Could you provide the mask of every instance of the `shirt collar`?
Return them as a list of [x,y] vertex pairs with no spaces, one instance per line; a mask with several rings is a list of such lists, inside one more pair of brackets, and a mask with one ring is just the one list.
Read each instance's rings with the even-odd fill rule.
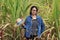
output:
[[[37,14],[36,17],[37,18],[39,18]],[[32,15],[29,16],[32,18]]]

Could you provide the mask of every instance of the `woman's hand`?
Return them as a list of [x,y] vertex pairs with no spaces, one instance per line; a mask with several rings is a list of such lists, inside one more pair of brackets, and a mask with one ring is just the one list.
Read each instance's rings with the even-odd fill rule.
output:
[[26,24],[22,23],[23,26],[26,26],[24,25]]

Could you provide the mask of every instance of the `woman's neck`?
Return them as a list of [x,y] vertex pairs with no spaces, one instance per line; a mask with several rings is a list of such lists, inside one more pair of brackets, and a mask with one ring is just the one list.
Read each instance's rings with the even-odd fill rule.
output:
[[33,15],[31,16],[35,16],[37,15]]
[[32,15],[32,19],[36,19],[36,15]]

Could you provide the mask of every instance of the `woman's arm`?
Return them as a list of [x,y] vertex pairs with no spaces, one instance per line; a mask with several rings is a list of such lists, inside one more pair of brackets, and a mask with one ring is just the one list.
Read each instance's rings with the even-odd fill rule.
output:
[[41,33],[44,32],[45,28],[45,26],[43,20],[41,18]]
[[25,29],[28,29],[29,27],[29,23],[30,25],[29,21],[29,17],[28,16],[25,20],[24,24],[23,25]]
[[38,22],[39,20],[38,32],[38,38],[40,38],[41,33],[45,30],[45,26],[41,17],[40,16]]

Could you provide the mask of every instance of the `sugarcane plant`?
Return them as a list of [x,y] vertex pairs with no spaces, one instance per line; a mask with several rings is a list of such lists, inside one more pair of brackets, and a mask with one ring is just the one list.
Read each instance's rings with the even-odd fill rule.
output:
[[58,31],[59,27],[59,17],[60,13],[59,6],[59,0],[53,0],[53,13],[55,24],[56,31],[58,39],[59,40],[59,29]]
[[[24,16],[24,13],[25,15],[28,9],[32,4],[28,3],[30,1],[26,0],[2,0],[2,14],[3,12],[2,19],[3,17],[2,22],[3,24],[2,25],[6,23],[4,22],[9,23],[6,21],[9,21],[10,25],[11,26],[7,27],[6,31],[5,29],[5,34],[10,34],[4,37],[7,37],[7,40],[9,39],[14,40],[20,40],[20,32],[19,31],[21,30],[20,27],[15,28],[17,27],[15,25],[16,23],[16,19]],[[10,37],[10,35],[11,35],[11,36]]]

